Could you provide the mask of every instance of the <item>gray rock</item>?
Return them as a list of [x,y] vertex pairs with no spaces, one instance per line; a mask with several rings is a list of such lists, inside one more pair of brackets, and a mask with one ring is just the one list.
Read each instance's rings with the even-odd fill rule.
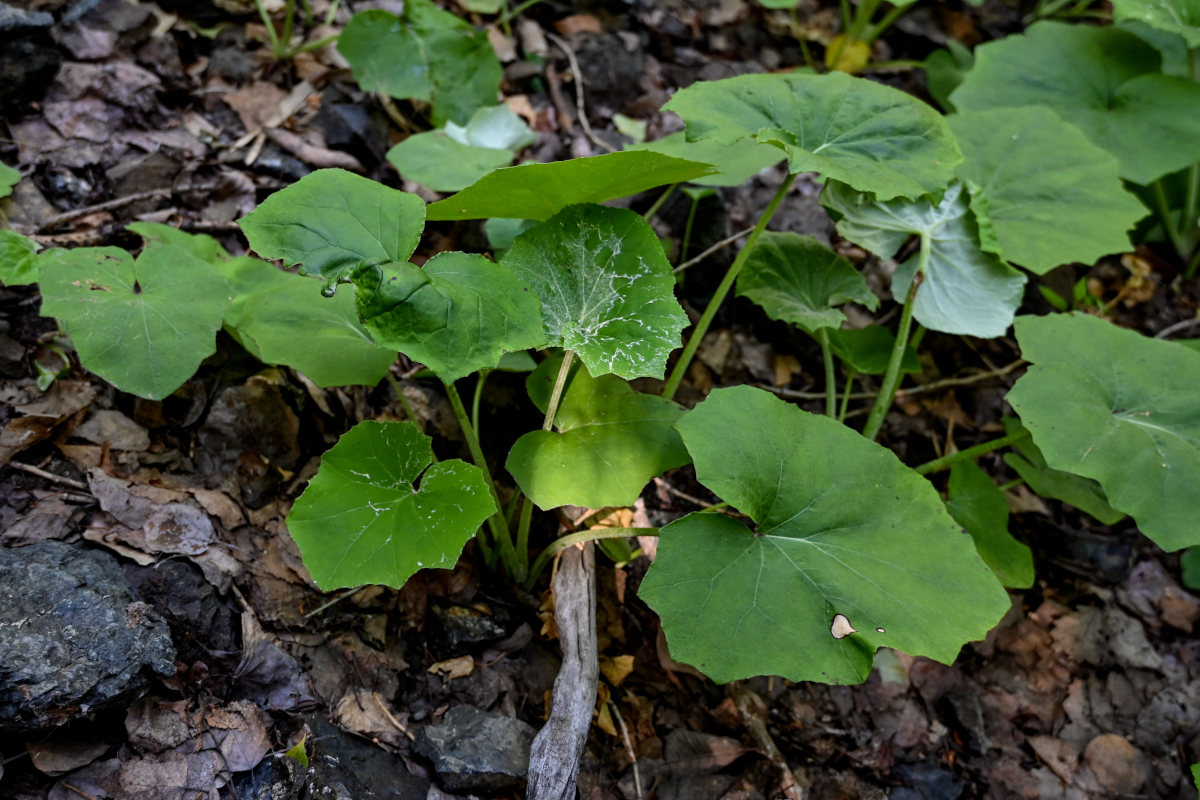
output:
[[416,740],[417,752],[431,760],[444,788],[451,792],[474,792],[495,793],[512,788],[519,788],[525,783],[531,744],[536,731],[530,725],[510,717],[485,712],[471,706],[461,705],[448,710],[441,723],[425,727]]
[[166,623],[152,608],[137,600],[116,559],[107,553],[81,550],[57,541],[44,541],[27,547],[0,549],[0,731],[25,731],[60,725],[145,684],[151,675],[173,676],[175,652]]

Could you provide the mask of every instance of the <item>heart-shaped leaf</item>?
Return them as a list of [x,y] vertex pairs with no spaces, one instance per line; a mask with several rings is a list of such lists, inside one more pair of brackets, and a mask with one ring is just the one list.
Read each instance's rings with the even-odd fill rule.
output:
[[268,198],[253,212],[240,220],[239,224],[254,250],[266,259],[281,259],[288,265],[300,265],[303,273],[320,275],[330,282],[344,278],[363,262],[407,261],[416,248],[423,230],[425,203],[417,196],[399,191],[341,169],[327,169],[314,172]]
[[[671,427],[683,413],[682,407],[662,397],[635,392],[625,380],[609,375],[592,378],[582,366],[576,369],[560,403],[554,422],[556,431],[531,431],[520,437],[510,452],[506,466],[525,494],[544,510],[570,504],[594,508],[632,505],[650,479],[691,460],[677,432]],[[530,396],[538,407],[545,410],[562,358],[545,360],[527,380]]]
[[453,568],[465,543],[497,508],[481,470],[458,459],[433,463],[431,440],[410,423],[387,423],[367,420],[350,429],[322,458],[320,469],[295,504],[286,522],[301,551],[304,562],[317,585],[325,590],[369,584],[381,584],[399,588],[421,568]]
[[688,139],[712,139],[725,145],[748,139],[777,145],[788,156],[790,172],[816,172],[887,200],[898,196],[913,197],[943,189],[953,177],[952,169],[962,159],[946,122],[935,110],[899,90],[841,73],[820,75],[794,74],[746,75],[710,82],[699,82],[677,92],[664,107],[684,118]]
[[445,127],[446,132],[453,138],[463,144],[484,148],[507,150],[514,153],[536,141],[536,136],[522,118],[504,104],[479,108],[472,114],[465,127],[449,121]]
[[482,256],[457,252],[443,252],[430,259],[422,269],[406,262],[363,266],[353,274],[358,312],[376,343],[398,350],[429,367],[445,381],[451,382],[480,369],[497,367],[504,352],[541,346],[544,338],[537,298],[507,266],[494,263]]
[[339,38],[338,48],[350,64],[361,87],[368,91],[380,91],[397,98],[430,101],[434,125],[440,125],[449,120],[465,123],[479,107],[495,105],[502,75],[502,68],[486,35],[454,15],[442,10],[429,0],[406,0],[402,18],[381,10],[362,11],[352,18]]
[[[834,329],[829,331],[830,346],[834,354],[858,374],[881,375],[886,372],[895,340],[895,334],[882,325],[869,325],[860,329]],[[916,373],[922,370],[916,351],[911,345],[906,345],[900,367],[901,373]]]
[[739,520],[712,512],[691,514],[663,528],[656,558],[638,593],[660,616],[673,658],[694,665],[719,682],[764,674],[832,683],[862,682],[869,672],[876,647],[887,646],[950,663],[965,642],[982,638],[1009,608],[1008,596],[949,514],[930,484],[898,461],[894,454],[828,417],[813,415],[750,386],[716,390],[676,425],[695,461],[698,480],[757,523],[754,532]]
[[1196,0],[1113,0],[1113,14],[1115,21],[1140,20],[1157,29],[1176,34],[1184,38],[1191,49],[1200,48],[1200,2]]
[[971,187],[972,207],[978,219],[985,216],[999,246],[995,254],[1039,274],[1065,263],[1077,262],[1090,263],[1107,254],[1131,249],[1127,232],[1147,211],[1121,184],[1116,159],[1046,108],[1028,107],[959,114],[948,119],[965,157],[956,173]]
[[123,249],[111,247],[47,251],[37,260],[43,315],[56,317],[70,336],[84,366],[122,390],[151,399],[163,399],[193,375],[203,359],[217,350],[215,336],[233,292],[214,266],[175,246],[147,247],[136,260]]
[[234,288],[235,296],[225,314],[225,324],[248,350],[264,363],[286,365],[302,372],[318,386],[375,385],[381,380],[396,357],[396,350],[382,348],[374,343],[356,314],[353,297],[347,291],[326,299],[314,290],[318,284],[313,280],[285,273],[268,263],[248,256],[223,262],[218,268]]
[[1122,177],[1143,184],[1200,160],[1200,84],[1190,80],[1159,74],[1161,57],[1152,46],[1133,34],[1118,28],[1038,22],[1024,33],[983,45],[976,49],[976,64],[950,99],[961,112],[1037,105],[1046,106],[1120,160]]
[[[970,215],[966,193],[960,183],[951,184],[939,203],[927,198],[914,201],[896,200],[882,203],[836,182],[828,183],[822,195],[822,202],[841,217],[836,224],[838,233],[881,257],[892,257],[913,233],[921,236],[928,253],[914,304],[914,318],[925,327],[943,332],[984,337],[1002,336],[1006,331],[1021,300],[1026,276],[981,249],[974,219]],[[923,261],[919,252],[901,264],[893,277],[892,293],[903,299]]]
[[787,232],[779,233],[767,231],[763,233],[747,257],[737,281],[737,293],[761,306],[771,318],[799,326],[811,334],[819,328],[838,328],[846,318],[843,312],[837,307],[849,302],[861,303],[874,311],[878,306],[878,299],[870,290],[865,280],[852,264],[812,237]]
[[1044,317],[1020,317],[1015,328],[1023,356],[1034,364],[1007,395],[1051,467],[1097,480],[1113,508],[1132,515],[1143,533],[1167,551],[1200,544],[1200,531],[1195,524],[1200,508],[1196,487],[1200,485],[1200,405],[1196,399],[1196,387],[1200,385],[1200,354],[1171,342],[1148,338],[1093,317],[1077,314],[1060,314]]
[[711,166],[650,152],[623,151],[603,155],[542,164],[529,164],[495,170],[457,194],[428,206],[428,220],[462,220],[498,217],[503,218],[545,220],[571,204],[597,203],[628,196],[660,186],[691,180],[715,172]]
[[946,506],[950,514],[971,536],[981,557],[1006,587],[1029,588],[1033,584],[1035,573],[1030,547],[1017,540],[1008,532],[1009,509],[1003,493],[973,460],[956,462],[951,468]]
[[664,376],[667,355],[680,345],[680,335],[688,320],[673,293],[674,278],[657,236],[641,216],[629,210],[579,204],[568,208],[520,235],[500,261],[531,287],[540,300],[546,344],[575,351],[593,376],[612,373],[627,379]]
[[411,135],[387,151],[386,158],[403,177],[421,183],[438,192],[452,192],[461,190],[496,169],[509,165],[513,159],[512,151],[481,147],[460,143],[443,131],[428,131]]
[[[1028,437],[1013,444],[1014,451],[1004,455],[1003,461],[1017,473],[1035,493],[1042,497],[1060,500],[1094,517],[1103,524],[1110,525],[1125,517],[1124,513],[1112,508],[1099,484],[1095,481],[1072,473],[1050,468],[1037,445]],[[1007,436],[1015,435],[1024,429],[1017,418],[1008,417],[1003,420]]]
[[38,246],[31,240],[10,230],[0,230],[0,283],[6,286],[27,285],[37,281],[36,255]]

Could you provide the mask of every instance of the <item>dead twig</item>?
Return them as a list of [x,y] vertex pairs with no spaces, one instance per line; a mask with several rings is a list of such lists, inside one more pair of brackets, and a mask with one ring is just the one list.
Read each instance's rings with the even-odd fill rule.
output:
[[154,199],[172,194],[173,188],[161,188],[124,196],[100,203],[59,214],[40,224],[36,229],[36,233],[41,233],[67,223],[92,214],[116,209],[145,200]]
[[782,796],[788,800],[804,800],[805,795],[793,772],[768,731],[760,707],[763,700],[739,682],[735,682],[728,684],[728,692],[738,710],[741,720],[755,741],[759,749],[780,772],[780,789]]
[[644,800],[644,796],[636,754],[633,748],[627,727],[616,703],[611,698],[608,702],[611,713],[619,728],[627,755],[631,761],[635,790],[636,800]]
[[586,136],[594,144],[610,153],[616,152],[616,148],[599,138],[592,129],[586,113],[583,82],[583,76],[575,52],[565,40],[553,33],[546,31],[546,36],[562,50],[568,59],[574,78],[578,118]]
[[719,250],[750,234],[754,228],[748,228],[721,240],[711,246],[696,256],[682,263],[673,270],[674,273],[679,273],[698,263]]
[[73,488],[85,493],[93,500],[96,499],[90,495],[90,486],[83,482],[64,476],[58,475],[35,466],[15,461],[9,461],[6,466],[34,475],[53,482]]
[[371,696],[390,723],[411,741],[415,740],[415,735],[411,732],[391,714],[377,692],[372,692]]
[[1200,317],[1196,317],[1178,322],[1168,326],[1154,335],[1156,339],[1166,339],[1175,333],[1195,327],[1200,327]]

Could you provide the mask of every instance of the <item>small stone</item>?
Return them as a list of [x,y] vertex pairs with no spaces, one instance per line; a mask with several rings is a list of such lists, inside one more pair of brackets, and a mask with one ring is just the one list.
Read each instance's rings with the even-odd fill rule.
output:
[[440,724],[427,726],[417,738],[416,751],[431,760],[446,790],[452,792],[477,792],[494,793],[523,786],[526,778],[531,745],[536,732],[530,725],[510,717],[485,712],[472,706],[460,705],[449,710]]
[[175,651],[165,622],[152,608],[137,600],[116,559],[106,553],[82,550],[56,541],[44,541],[27,547],[0,549],[0,690],[0,731],[24,731],[61,725],[144,684],[151,675],[168,676],[175,674]]
[[1134,745],[1120,735],[1108,733],[1099,735],[1090,741],[1084,751],[1085,761],[1102,787],[1113,795],[1124,796],[1139,793],[1148,778],[1144,755]]

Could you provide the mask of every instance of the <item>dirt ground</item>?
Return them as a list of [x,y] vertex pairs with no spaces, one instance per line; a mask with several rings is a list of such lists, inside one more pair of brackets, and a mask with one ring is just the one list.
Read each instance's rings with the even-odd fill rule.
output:
[[[39,317],[36,287],[0,287],[0,543],[8,552],[54,540],[114,560],[136,599],[162,614],[173,654],[97,708],[72,708],[0,735],[0,798],[86,798],[522,797],[521,778],[498,771],[489,784],[459,780],[434,754],[433,732],[458,705],[540,727],[558,664],[546,580],[528,595],[487,571],[471,545],[454,571],[422,571],[401,590],[371,587],[324,596],[312,585],[283,523],[287,511],[336,437],[363,419],[401,416],[391,385],[321,390],[295,372],[261,365],[228,338],[186,386],[160,403],[124,395],[73,364],[43,393],[36,365],[57,373],[71,357],[55,344],[55,322]],[[1013,532],[1035,551],[1038,579],[985,641],[968,646],[952,667],[883,650],[864,686],[834,687],[764,678],[721,687],[669,658],[655,617],[636,597],[646,558],[620,568],[598,559],[601,699],[580,775],[580,798],[703,800],[769,798],[1194,798],[1187,765],[1200,760],[1200,599],[1180,586],[1178,557],[1154,548],[1127,519],[1108,527],[1075,509],[1017,488],[1009,492]],[[273,62],[254,8],[240,1],[32,0],[19,13],[46,12],[52,24],[2,27],[0,158],[25,176],[2,209],[14,228],[46,246],[138,245],[124,224],[149,219],[216,236],[232,253],[246,249],[235,222],[271,193],[319,167],[339,166],[432,198],[427,188],[403,183],[383,156],[400,134],[375,97],[362,93],[333,47]],[[749,0],[538,3],[520,15],[511,38],[496,30],[497,51],[511,50],[502,90],[538,134],[526,157],[543,161],[595,154],[622,143],[613,114],[645,121],[650,140],[681,127],[657,111],[674,90],[696,81],[802,64],[798,31],[818,54],[837,26],[837,5],[801,3],[794,18]],[[922,373],[910,379],[880,437],[908,464],[996,436],[1006,390],[1021,373],[1015,343],[928,335]],[[692,403],[714,386],[750,382],[820,411],[820,352],[742,300],[723,308],[679,397]],[[910,65],[952,38],[970,45],[1021,29],[1025,9],[992,0],[980,6],[928,2],[913,9],[877,44],[874,60],[898,62],[872,76],[923,96],[923,73]],[[1120,323],[1151,333],[1195,314],[1197,291],[1147,250],[1145,284],[1113,307]],[[769,173],[701,202],[693,252],[750,225],[778,182]],[[401,357],[392,371],[442,457],[466,453],[442,390]],[[536,421],[519,377],[496,374],[485,397],[482,428],[497,453]],[[833,241],[882,288],[880,266],[835,238],[811,184],[801,180],[771,225]],[[664,524],[711,498],[685,467],[651,483],[638,505],[652,525]],[[431,223],[422,251],[486,248],[478,225]],[[688,309],[701,308],[732,254],[724,249],[694,269],[681,289]],[[1098,292],[1114,294],[1129,282],[1127,268],[1104,263],[1064,268],[1064,282],[1089,273]],[[691,201],[677,192],[654,219],[660,233],[678,242]],[[592,137],[580,126],[570,57],[545,34],[561,37],[579,63]],[[148,535],[147,518],[173,508],[171,535]],[[1015,477],[998,455],[979,462],[1000,484]],[[284,753],[303,740],[312,760],[309,772]],[[334,29],[352,12],[383,3],[342,4]]]

